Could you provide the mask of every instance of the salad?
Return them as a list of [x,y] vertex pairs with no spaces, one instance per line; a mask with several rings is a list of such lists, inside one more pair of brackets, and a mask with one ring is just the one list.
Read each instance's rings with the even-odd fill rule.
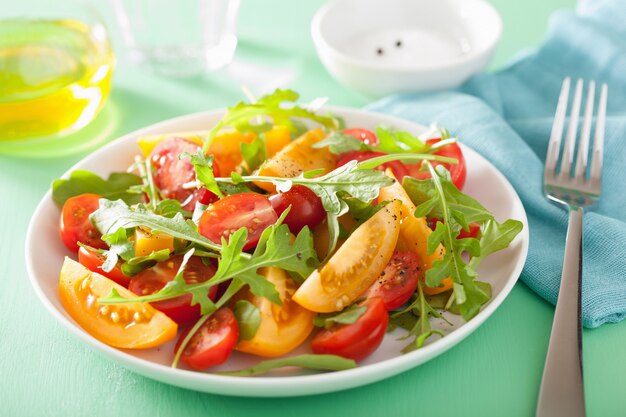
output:
[[[234,350],[266,358],[253,367],[222,373],[241,376],[255,375],[286,366],[332,371],[353,368],[377,349],[388,331],[405,328],[406,352],[421,348],[430,337],[443,337],[444,333],[431,328],[430,320],[448,311],[470,320],[491,297],[490,285],[481,281],[476,271],[483,258],[508,246],[523,227],[521,222],[510,219],[500,223],[479,202],[462,192],[467,173],[462,149],[447,130],[434,126],[419,136],[383,125],[372,131],[356,126],[344,126],[342,119],[296,104],[298,94],[289,90],[278,90],[251,103],[240,103],[228,109],[222,120],[209,131],[139,137],[139,150],[127,172],[113,173],[105,179],[82,169],[52,183],[52,196],[61,208],[59,232],[62,242],[75,256],[66,258],[60,273],[59,296],[66,311],[89,335],[119,349],[152,349],[176,339],[171,365],[209,372],[227,361]],[[303,344],[310,354],[288,355]]]

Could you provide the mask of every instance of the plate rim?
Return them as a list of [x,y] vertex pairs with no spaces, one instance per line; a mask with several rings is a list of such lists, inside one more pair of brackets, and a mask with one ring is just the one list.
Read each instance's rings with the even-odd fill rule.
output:
[[[418,350],[373,363],[342,371],[304,375],[272,377],[263,376],[249,377],[226,376],[171,367],[140,358],[105,344],[91,336],[78,325],[60,312],[46,295],[36,276],[32,250],[35,237],[34,224],[52,197],[49,188],[36,207],[29,222],[25,242],[25,257],[29,280],[38,298],[46,308],[66,329],[91,348],[134,372],[158,381],[197,391],[223,395],[253,397],[286,397],[334,392],[366,385],[412,369],[449,350],[470,335],[488,319],[509,295],[521,274],[527,258],[529,242],[529,231],[527,214],[518,194],[505,176],[488,160],[468,146],[461,143],[463,149],[475,154],[494,171],[513,199],[522,216],[519,220],[524,224],[523,232],[515,238],[520,240],[521,252],[511,274],[498,294],[471,320],[463,324],[447,335]],[[63,173],[62,178],[67,178],[71,172],[118,144],[176,123],[182,123],[202,117],[211,117],[224,112],[223,108],[183,115],[158,122],[125,134],[88,154]],[[324,106],[324,110],[344,115],[349,113],[387,119],[390,123],[411,124],[420,128],[426,127],[410,120],[383,113],[341,106]],[[301,385],[298,390],[294,384]]]

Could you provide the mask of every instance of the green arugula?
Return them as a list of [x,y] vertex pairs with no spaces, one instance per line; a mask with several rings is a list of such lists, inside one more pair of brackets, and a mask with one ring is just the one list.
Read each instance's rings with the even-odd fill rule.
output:
[[265,373],[275,369],[292,366],[315,370],[332,371],[338,371],[350,369],[357,367],[355,361],[338,356],[332,355],[324,355],[306,354],[303,355],[277,359],[267,360],[251,367],[235,371],[221,372],[216,374],[228,376],[252,376]]
[[331,255],[336,246],[340,231],[339,227],[338,218],[349,211],[349,207],[344,198],[350,196],[363,202],[368,203],[378,197],[381,188],[392,184],[394,180],[390,178],[383,172],[374,168],[387,162],[400,159],[405,160],[432,160],[455,163],[456,159],[427,154],[394,154],[376,157],[362,162],[350,161],[344,165],[324,175],[316,176],[322,173],[318,170],[305,172],[296,177],[288,178],[255,175],[251,176],[242,176],[234,171],[230,177],[221,177],[215,178],[217,183],[232,183],[239,184],[256,181],[269,182],[275,185],[280,192],[287,192],[293,184],[304,185],[313,191],[321,200],[324,208],[327,213],[327,220],[329,231],[329,248],[326,256]]
[[[309,276],[319,263],[313,244],[312,234],[307,227],[303,228],[293,241],[288,226],[281,224],[288,211],[285,211],[274,225],[269,226],[262,234],[255,250],[251,256],[243,252],[243,247],[247,240],[247,228],[241,228],[229,237],[228,242],[223,238],[217,271],[212,278],[204,282],[195,284],[177,283],[169,283],[156,293],[131,299],[123,298],[114,290],[106,297],[97,300],[104,304],[113,304],[133,302],[150,302],[168,299],[189,293],[192,294],[192,305],[200,303],[203,315],[213,311],[214,306],[203,304],[208,297],[208,293],[211,287],[234,278],[241,284],[248,285],[252,293],[258,296],[266,298],[276,304],[282,304],[279,295],[272,283],[256,272],[259,268],[271,266],[277,267],[304,278]],[[224,302],[226,294],[220,298],[219,303]]]
[[331,153],[336,154],[340,154],[352,151],[364,151],[373,150],[373,147],[366,144],[353,136],[344,133],[340,131],[333,131],[322,140],[312,145],[313,148],[323,148],[328,147]]
[[267,158],[267,150],[265,141],[263,135],[259,135],[255,140],[250,143],[242,142],[240,146],[241,153],[244,161],[246,165],[248,172],[252,172],[262,164]]
[[57,179],[52,184],[52,196],[54,201],[59,205],[63,205],[67,199],[81,194],[90,193],[97,194],[104,198],[111,199],[122,199],[128,204],[135,204],[141,202],[141,195],[128,191],[131,187],[142,184],[142,180],[139,176],[128,173],[112,173],[106,180],[91,172],[84,170],[74,170],[68,179]]
[[[428,180],[418,180],[411,178],[404,178],[403,185],[407,192],[417,206],[415,213],[417,217],[427,216],[442,219],[427,240],[429,254],[434,252],[440,243],[445,247],[445,253],[443,259],[434,262],[433,267],[426,272],[425,282],[430,287],[440,286],[441,280],[448,276],[452,278],[454,299],[462,316],[468,321],[479,311],[481,306],[489,299],[489,295],[474,282],[477,275],[476,268],[481,259],[494,251],[506,248],[523,227],[520,221],[508,220],[501,225],[496,222],[492,214],[474,199],[460,192],[450,180],[449,172],[441,165],[435,169],[430,163],[425,162],[432,178]],[[467,230],[471,222],[478,222],[486,233],[482,233],[480,240],[472,238],[455,239],[461,229]],[[467,263],[462,255],[467,252],[471,258]]]
[[172,199],[163,199],[158,202],[154,210],[154,214],[169,218],[173,218],[179,213],[185,217],[190,217],[191,213],[183,209],[180,201]]
[[352,305],[344,309],[338,313],[326,313],[317,315],[314,320],[314,325],[317,327],[329,328],[336,324],[351,324],[355,322],[364,314],[368,307],[353,304]]
[[201,182],[206,188],[220,198],[224,198],[224,195],[216,183],[212,167],[213,165],[213,155],[205,156],[202,150],[198,150],[198,154],[191,154],[186,152],[178,156],[180,159],[189,158],[195,170],[197,180]]
[[424,294],[421,282],[418,282],[418,290],[411,304],[403,310],[390,314],[390,330],[397,326],[408,330],[408,334],[401,339],[415,338],[401,351],[405,353],[421,348],[429,337],[435,335],[444,336],[443,332],[433,329],[430,322],[431,317],[443,319],[443,316],[429,304]]
[[148,255],[142,256],[137,256],[126,260],[121,266],[122,272],[127,276],[133,276],[144,270],[153,266],[170,258],[170,253],[169,249],[163,249],[158,251],[154,251]]
[[122,228],[126,229],[140,226],[146,227],[155,232],[163,232],[175,238],[186,240],[194,243],[204,248],[215,251],[221,251],[221,246],[214,243],[205,237],[199,234],[194,223],[186,220],[181,213],[176,214],[174,217],[170,218],[158,215],[149,211],[143,205],[139,205],[133,210],[120,200],[112,201],[101,199],[99,209],[92,213],[90,217],[91,221],[103,235],[107,234]]
[[247,300],[238,300],[235,304],[233,311],[239,327],[239,340],[249,340],[254,337],[261,323],[261,315],[258,308]]
[[135,256],[135,251],[133,243],[128,238],[128,231],[124,228],[119,227],[115,232],[108,234],[103,234],[102,239],[110,248],[102,253],[106,258],[101,267],[104,272],[109,272],[113,270],[117,264],[120,258],[124,260],[128,260]]
[[[221,131],[226,128],[233,128],[241,132],[253,131],[258,133],[269,130],[273,125],[280,125],[287,126],[294,134],[298,130],[291,118],[299,118],[311,120],[331,129],[336,128],[337,122],[332,117],[320,116],[299,106],[294,105],[299,96],[295,91],[278,89],[273,93],[259,98],[255,103],[251,104],[241,102],[230,108],[220,122],[209,132],[203,151],[207,151],[213,138]],[[263,123],[258,123],[259,118],[263,119]],[[267,122],[266,118],[271,118],[271,123]]]

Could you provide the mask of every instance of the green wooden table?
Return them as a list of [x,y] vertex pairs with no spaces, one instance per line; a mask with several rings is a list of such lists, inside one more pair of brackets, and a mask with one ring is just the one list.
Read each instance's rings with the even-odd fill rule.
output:
[[[214,396],[176,388],[138,376],[106,360],[73,337],[52,318],[38,301],[28,281],[24,264],[24,235],[31,214],[52,180],[85,155],[85,151],[68,156],[43,159],[34,159],[0,156],[0,350],[0,416],[270,416],[368,415],[409,416],[533,416],[553,314],[553,307],[538,297],[520,281],[500,308],[481,328],[452,350],[425,364],[388,380],[353,390],[318,396],[282,399],[257,399]],[[119,60],[112,96],[95,124],[80,134],[82,139],[109,140],[146,125],[179,115],[228,105],[241,98],[239,83],[225,74],[182,80],[164,79],[128,65],[107,1],[98,5],[109,22]],[[247,0],[242,4],[239,28],[240,41],[236,60],[276,67],[288,66],[294,70],[295,78],[289,86],[301,92],[306,100],[322,95],[330,97],[332,105],[364,106],[367,101],[336,83],[326,72],[316,57],[309,35],[309,23],[312,15],[323,1]],[[626,323],[584,331],[584,360],[588,411],[590,416],[617,416],[626,414],[626,349]],[[505,31],[492,68],[497,68],[522,49],[535,46],[543,37],[549,13],[559,8],[573,8],[574,0],[512,2],[508,0],[492,0],[503,16]],[[55,6],[41,0],[41,8]]]

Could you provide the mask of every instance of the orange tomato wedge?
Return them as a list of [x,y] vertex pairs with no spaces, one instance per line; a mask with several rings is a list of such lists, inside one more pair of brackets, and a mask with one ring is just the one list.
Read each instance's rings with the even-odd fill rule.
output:
[[275,285],[283,305],[277,305],[262,297],[255,296],[246,287],[241,295],[236,297],[237,300],[245,299],[255,305],[261,313],[261,322],[253,339],[239,341],[235,349],[244,352],[266,357],[274,357],[284,355],[297,347],[306,340],[313,329],[313,321],[315,314],[295,303],[291,298],[297,287],[296,283],[292,280],[284,270],[272,267],[259,269],[260,274]]
[[233,131],[219,134],[213,138],[208,148],[207,154],[214,156],[214,162],[217,167],[217,170],[220,176],[229,176],[242,163],[243,159],[241,152],[241,143],[252,143],[257,135],[251,132],[245,134],[237,131]]
[[113,305],[101,305],[97,302],[98,298],[108,295],[113,287],[122,296],[128,298],[137,297],[133,293],[109,279],[99,274],[92,272],[80,264],[66,257],[60,275],[60,284],[59,291],[62,304],[70,316],[84,329],[95,338],[113,347],[129,349],[138,349],[149,348],[161,345],[174,338],[177,332],[177,324],[164,314],[154,308],[147,303],[137,303]]
[[[325,172],[329,172],[336,168],[337,156],[329,151],[328,147],[320,148],[313,148],[312,145],[324,139],[325,134],[320,128],[309,131],[283,148],[279,151],[271,158],[264,162],[259,169],[258,175],[265,176],[272,176],[286,178],[292,178],[297,176],[304,172],[323,168]],[[271,183],[263,182],[255,182],[256,185],[269,192],[275,192],[275,188]]]
[[[443,258],[444,250],[442,244],[437,248],[433,254],[428,254],[427,245],[427,240],[432,231],[428,226],[425,217],[418,218],[413,215],[416,208],[412,201],[400,183],[396,181],[392,185],[382,188],[379,195],[379,201],[397,200],[401,202],[404,208],[400,228],[400,233],[398,245],[400,249],[410,250],[415,252],[420,257],[421,263],[422,271],[426,271],[431,268],[434,262]],[[448,290],[452,288],[452,280],[449,278],[444,278],[440,287],[430,287],[424,286],[424,293],[428,295],[434,295]],[[388,169],[384,172],[390,177],[394,178],[392,171]]]
[[296,302],[307,309],[317,312],[331,312],[338,311],[349,305],[367,289],[379,276],[391,258],[399,236],[400,220],[405,214],[400,201],[392,201],[368,220],[358,227],[322,268],[312,273],[299,288],[293,297]]

